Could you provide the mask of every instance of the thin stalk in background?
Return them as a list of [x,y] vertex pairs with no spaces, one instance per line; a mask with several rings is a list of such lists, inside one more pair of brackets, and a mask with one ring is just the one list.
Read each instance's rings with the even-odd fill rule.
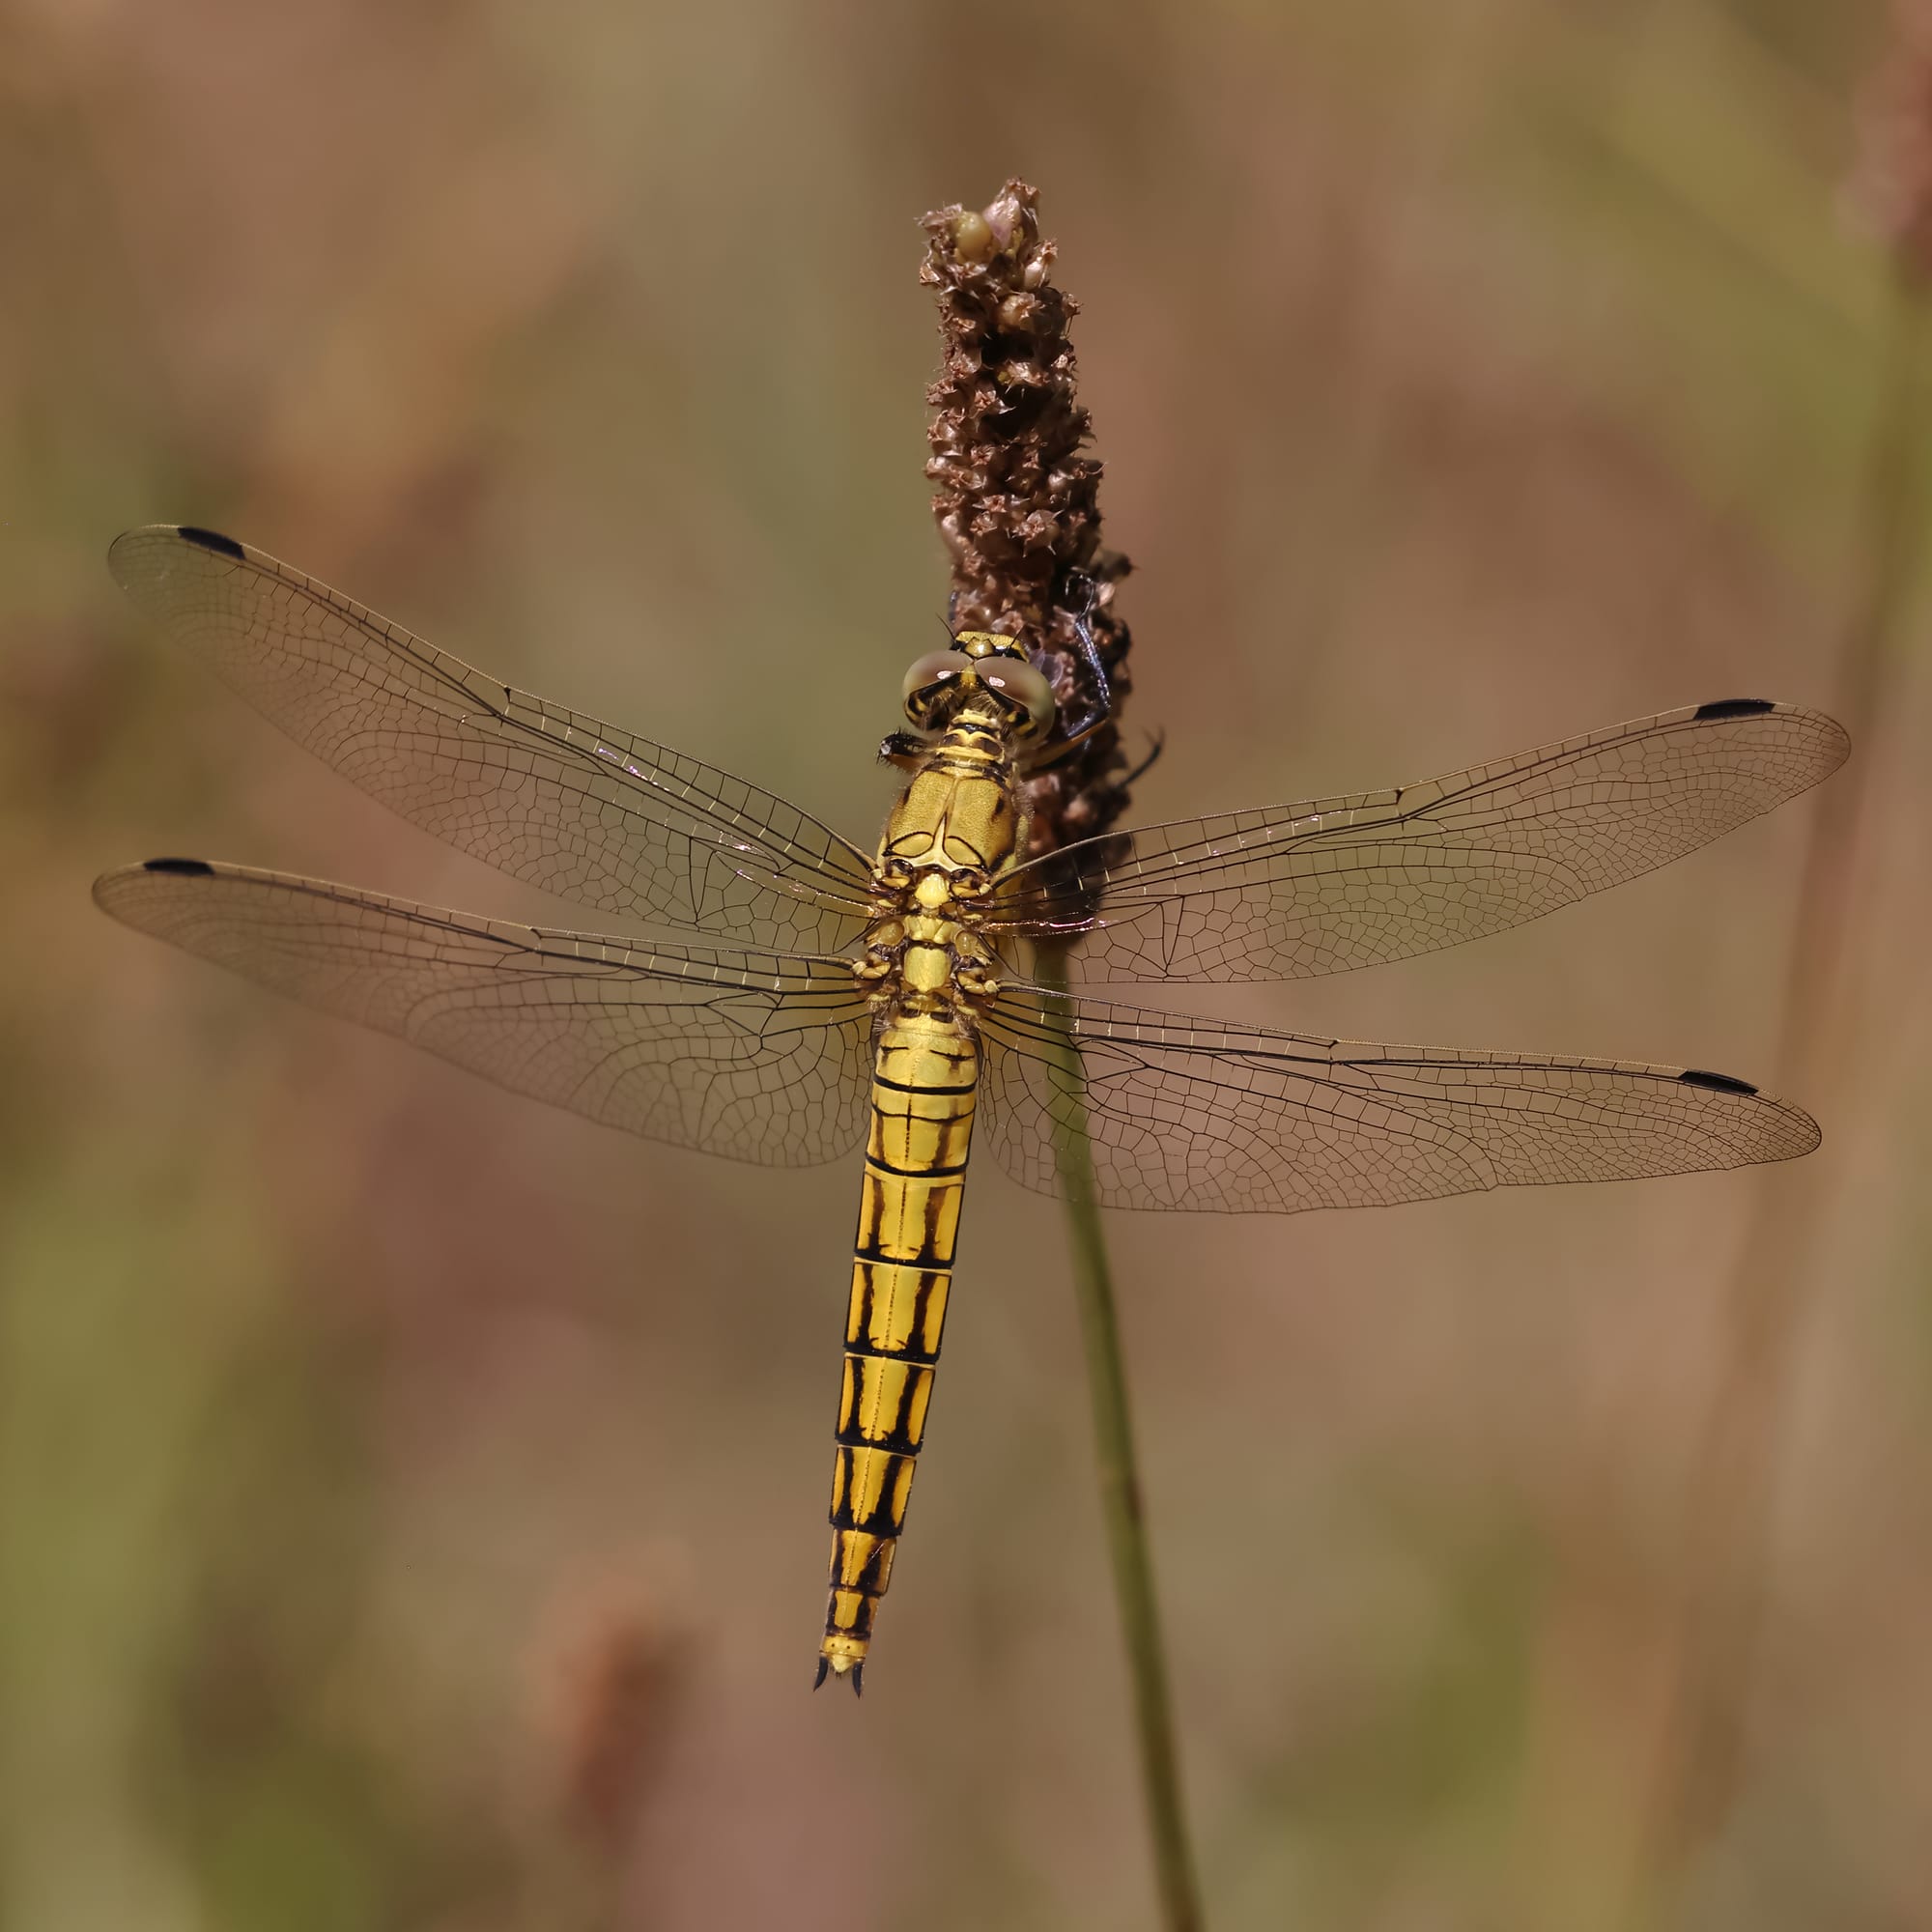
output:
[[[1193,1857],[1186,1827],[1167,1670],[1132,1426],[1130,1402],[1109,1257],[1097,1204],[1080,1056],[1065,1022],[1056,1027],[1061,1064],[1069,1080],[1069,1098],[1055,1126],[1055,1148],[1062,1179],[1090,1393],[1099,1491],[1129,1672],[1150,1833],[1165,1925],[1172,1932],[1199,1932],[1204,1923]],[[1063,996],[1068,988],[1065,953],[1042,950],[1037,967],[1037,983]]]
[[[1805,1307],[1804,1285],[1835,1169],[1826,1160],[1765,1192],[1741,1250],[1726,1300],[1724,1357],[1691,1471],[1686,1550],[1692,1569],[1684,1607],[1678,1701],[1656,1783],[1648,1861],[1654,1885],[1674,1890],[1701,1848],[1716,1838],[1734,1810],[1747,1774],[1748,1715],[1771,1606],[1770,1573],[1778,1462]],[[1932,322],[1927,280],[1906,245],[1894,251],[1871,435],[1856,525],[1861,573],[1844,626],[1833,710],[1850,732],[1856,754],[1813,807],[1783,994],[1778,1057],[1780,1085],[1827,1117],[1848,1090],[1840,1072],[1850,1056],[1847,978],[1853,872],[1874,760],[1903,653],[1901,634],[1918,572],[1924,502],[1925,361]]]

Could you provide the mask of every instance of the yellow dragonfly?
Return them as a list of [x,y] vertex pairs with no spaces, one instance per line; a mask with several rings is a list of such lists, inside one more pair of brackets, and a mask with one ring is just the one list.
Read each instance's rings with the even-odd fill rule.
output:
[[291,737],[401,816],[517,878],[639,930],[623,936],[513,923],[241,866],[163,858],[105,874],[94,894],[113,917],[291,997],[410,1041],[512,1090],[644,1136],[768,1166],[808,1166],[865,1149],[838,1415],[830,1599],[818,1667],[859,1687],[924,1434],[973,1136],[1025,1187],[1064,1192],[1068,1134],[1085,1129],[1097,1202],[1121,1208],[1253,1212],[1409,1202],[1504,1185],[1633,1179],[1787,1159],[1818,1144],[1809,1117],[1738,1078],[1634,1063],[1351,1042],[1090,1001],[1028,980],[1044,946],[1077,982],[1302,979],[1410,956],[1519,924],[1675,859],[1820,781],[1847,755],[1845,732],[1818,712],[1758,699],[1679,709],[1411,786],[1156,825],[1030,857],[1020,781],[1064,740],[1048,681],[1008,637],[965,632],[906,674],[904,730],[888,742],[912,774],[872,856],[791,804],[690,757],[501,684],[252,547],[194,526],[150,526],[119,538],[109,567],[133,603]]

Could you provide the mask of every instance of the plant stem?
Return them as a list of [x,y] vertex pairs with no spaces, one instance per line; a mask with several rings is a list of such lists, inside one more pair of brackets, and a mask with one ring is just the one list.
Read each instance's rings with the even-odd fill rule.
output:
[[[1056,1029],[1062,1065],[1070,1076],[1070,1094],[1055,1128],[1091,1397],[1099,1489],[1129,1669],[1151,1841],[1165,1926],[1169,1932],[1200,1932],[1204,1923],[1194,1861],[1185,1823],[1168,1678],[1131,1421],[1130,1404],[1109,1259],[1098,1209],[1079,1053],[1064,1021]],[[1041,949],[1037,982],[1064,994],[1067,985],[1065,952]]]

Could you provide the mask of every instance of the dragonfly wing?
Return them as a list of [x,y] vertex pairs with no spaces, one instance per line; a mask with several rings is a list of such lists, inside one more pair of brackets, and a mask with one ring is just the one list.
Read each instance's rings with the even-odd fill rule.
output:
[[544,928],[430,908],[326,882],[199,861],[162,860],[107,873],[95,886],[96,900],[116,919],[308,1005],[410,1041],[505,1088],[646,1137],[769,1166],[807,1166],[846,1154],[863,1137],[870,1070],[871,1013],[843,960],[661,946]]
[[1078,938],[1067,958],[1071,975],[1084,981],[1301,979],[1408,957],[1517,925],[1674,860],[1815,784],[1842,763],[1850,746],[1842,727],[1816,711],[1761,700],[1725,700],[1625,724],[1410,787],[1179,822],[1087,841],[1018,867],[994,911],[993,927],[1032,938]]
[[110,570],[136,606],[296,741],[400,815],[516,877],[601,912],[795,952],[836,952],[854,938],[867,920],[868,863],[856,847],[786,802],[695,760],[499,683],[261,552],[210,532],[158,525],[126,533],[110,549]]
[[[1801,1111],[1726,1076],[1638,1064],[1339,1041],[1078,1000],[1031,988],[1009,987],[980,1025],[987,1046],[980,1129],[1009,1175],[1037,1192],[1065,1192],[1058,1144],[1085,1114],[1100,1203],[1117,1208],[1244,1212],[1396,1204],[1508,1185],[1621,1179],[1737,1167],[1804,1154],[1819,1143],[1816,1124]],[[1084,1090],[1068,1057],[1069,1038],[1084,1067]]]

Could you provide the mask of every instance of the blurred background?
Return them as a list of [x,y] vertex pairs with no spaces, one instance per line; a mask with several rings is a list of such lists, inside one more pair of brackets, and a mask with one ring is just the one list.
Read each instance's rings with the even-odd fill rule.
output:
[[1113,1224],[1190,1799],[1215,1927],[1891,1929],[1932,1923],[1932,1332],[1925,869],[1932,723],[1921,625],[1856,656],[1870,583],[1871,448],[1901,410],[1886,243],[1847,213],[1864,95],[1895,34],[1883,0],[1390,0],[709,9],[12,0],[0,17],[0,1921],[22,1932],[493,1932],[615,1927],[1149,1927],[1154,1918],[1060,1218],[987,1167],[974,1187],[930,1450],[864,1701],[808,1693],[823,1605],[825,1492],[856,1171],[766,1174],[617,1137],[258,993],[98,916],[87,887],[109,865],[185,850],[554,923],[571,916],[384,814],[140,627],[102,567],[117,530],[175,519],[235,531],[506,678],[747,775],[870,843],[892,790],[871,753],[944,611],[945,563],[926,513],[923,391],[938,361],[917,217],[1026,176],[1059,242],[1136,648],[1129,736],[1166,729],[1139,819],[1404,781],[1663,707],[1744,694],[1836,705],[1866,662],[1880,700],[1814,891],[1800,896],[1817,793],[1663,873],[1484,946],[1295,988],[1183,989],[1178,1004],[1322,1032],[1690,1063],[1790,1087],[1827,1130],[1803,1168],[1283,1220],[1121,1219]]

